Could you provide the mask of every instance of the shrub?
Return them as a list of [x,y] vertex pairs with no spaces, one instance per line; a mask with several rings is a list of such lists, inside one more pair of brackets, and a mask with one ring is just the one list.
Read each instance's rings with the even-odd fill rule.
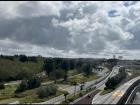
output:
[[55,95],[57,91],[57,86],[53,85],[47,85],[49,86],[41,87],[37,90],[37,94],[39,98],[46,98],[50,96]]
[[81,98],[83,95],[82,91],[79,95]]
[[122,80],[126,77],[126,73],[124,67],[123,69],[118,71],[120,72],[116,75],[110,78],[108,78],[107,82],[105,84],[108,89],[113,89],[114,90],[117,85],[121,82],[122,82]]
[[72,98],[68,99],[69,102],[73,102],[74,100],[74,98]]
[[24,91],[28,88],[27,85],[27,80],[22,80],[22,81],[17,88],[15,92],[15,93],[19,93]]
[[0,89],[5,89],[5,87],[4,83],[0,83]]
[[39,87],[41,85],[41,81],[39,77],[35,76],[29,79],[27,85],[28,83],[28,89],[31,89]]
[[104,90],[107,90],[108,88],[109,87],[104,87]]

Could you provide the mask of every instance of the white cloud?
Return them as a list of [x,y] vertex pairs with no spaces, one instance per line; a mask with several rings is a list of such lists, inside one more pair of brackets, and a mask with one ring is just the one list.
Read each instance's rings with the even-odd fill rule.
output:
[[[140,22],[140,2],[135,2],[137,3],[132,2],[114,1],[78,1],[37,1],[32,2],[30,1],[18,2],[0,2],[0,22],[1,20],[0,29],[0,39],[4,41],[4,42],[0,42],[1,43],[0,48],[5,47],[1,44],[5,42],[6,48],[7,46],[11,47],[11,51],[17,44],[6,43],[5,40],[7,38],[16,43],[22,42],[22,45],[27,44],[31,44],[31,46],[38,46],[40,52],[35,53],[39,53],[43,52],[44,46],[46,49],[57,53],[53,54],[48,54],[48,55],[72,56],[70,55],[76,56],[80,55],[85,57],[90,56],[109,56],[115,53],[124,55],[125,56],[131,55],[134,49],[138,52],[140,48],[137,44],[139,44],[140,39],[139,35],[140,31],[139,32]],[[26,47],[18,46],[19,48],[26,49]],[[26,50],[28,52],[35,51],[30,49]],[[113,10],[115,12],[109,12]]]

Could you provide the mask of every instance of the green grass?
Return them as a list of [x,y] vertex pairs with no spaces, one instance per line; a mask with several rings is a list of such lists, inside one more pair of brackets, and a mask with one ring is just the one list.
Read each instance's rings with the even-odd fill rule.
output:
[[112,89],[106,89],[108,90],[103,90],[100,94],[100,95],[104,95],[109,93],[113,91]]
[[5,89],[0,90],[0,100],[1,100],[13,97],[14,92],[16,89],[17,85],[9,85],[5,86]]
[[69,70],[68,72],[68,76],[78,75],[77,74],[79,73],[75,70]]
[[73,77],[69,80],[70,82],[75,81],[78,83],[90,81],[94,80],[99,78],[100,77],[95,74],[93,74],[89,76],[88,77],[83,74],[81,74]]
[[12,102],[15,100],[17,100],[17,98],[14,98],[14,91],[16,90],[17,86],[18,85],[8,85],[4,87],[6,88],[1,90],[0,91],[0,104],[4,104]]
[[58,90],[56,94],[56,95],[51,96],[46,98],[41,98],[43,99],[39,98],[38,97],[36,93],[36,89],[31,89],[33,90],[28,90],[22,93],[22,95],[23,97],[19,99],[19,100],[21,104],[24,103],[34,103],[46,101],[50,99],[58,96],[63,94],[63,92]]
[[46,101],[52,98],[63,94],[63,91],[58,90],[56,94],[56,95],[48,97],[49,98],[45,98],[41,99],[37,96],[36,91],[38,88],[27,90],[23,92],[18,94],[15,96],[14,90],[15,91],[18,85],[7,85],[5,88],[5,89],[0,90],[0,104],[7,104],[18,100],[20,103],[33,103]]

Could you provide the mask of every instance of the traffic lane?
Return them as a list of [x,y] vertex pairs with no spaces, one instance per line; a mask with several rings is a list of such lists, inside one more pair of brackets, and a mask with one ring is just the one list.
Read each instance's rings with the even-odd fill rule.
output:
[[140,91],[136,93],[135,100],[134,98],[133,104],[140,104]]
[[[87,96],[86,97],[73,104],[92,104],[92,100],[96,94],[99,92],[99,90],[95,90],[93,93],[89,94],[89,96]],[[89,96],[90,96],[90,97]]]

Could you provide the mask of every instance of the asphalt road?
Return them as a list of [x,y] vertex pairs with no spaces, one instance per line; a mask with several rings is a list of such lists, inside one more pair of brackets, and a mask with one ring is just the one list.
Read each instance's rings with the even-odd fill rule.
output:
[[134,98],[133,104],[140,104],[140,91],[136,93],[135,100]]
[[[100,95],[100,93],[99,93],[93,98],[92,102],[93,104],[97,104],[104,103],[110,96],[111,98],[112,93],[111,93],[104,95]],[[106,79],[95,86],[99,89],[102,90],[103,90],[105,86],[105,83],[109,77],[111,77],[117,74],[119,70],[119,67],[117,66],[115,66],[112,71]]]
[[[98,92],[96,90],[91,93],[90,94],[90,98],[86,97],[88,96],[82,98],[73,104],[92,104],[92,101],[94,97]],[[96,86],[97,89],[104,89],[104,86],[106,85],[104,85],[106,81],[110,76],[111,78],[113,74],[114,76],[114,72],[116,74],[117,71],[116,70],[117,67],[114,67],[112,71],[107,77],[106,79],[102,81],[95,85],[93,86]],[[99,98],[99,100],[100,100],[100,99]]]
[[[103,97],[96,97],[96,99],[93,99],[92,104],[114,104],[118,103],[118,102],[122,97],[130,86],[137,80],[140,79],[140,77],[137,77],[125,83],[112,92],[106,95],[103,95]],[[139,105],[140,100],[139,102],[140,99],[139,94],[136,100]]]
[[84,99],[80,100],[73,104],[91,104],[92,102],[93,97],[100,91],[96,90],[92,93],[88,95],[90,95],[90,97],[86,96]]

